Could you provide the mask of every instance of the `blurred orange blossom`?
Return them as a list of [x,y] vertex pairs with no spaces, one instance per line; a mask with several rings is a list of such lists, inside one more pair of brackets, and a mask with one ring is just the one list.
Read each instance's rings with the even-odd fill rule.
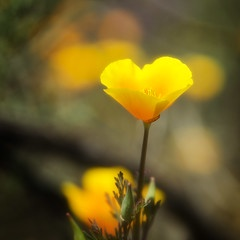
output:
[[135,117],[146,122],[152,122],[158,119],[161,113],[173,104],[173,102],[193,84],[192,75],[188,67],[178,59],[170,57],[160,57],[151,64],[147,64],[141,69],[130,59],[119,60],[109,64],[104,70],[101,75],[101,83],[107,87],[104,91],[118,102]]
[[[130,172],[126,169],[122,167],[97,167],[89,169],[85,172],[81,179],[82,187],[79,186],[71,182],[67,182],[63,183],[62,187],[62,191],[68,201],[71,210],[75,215],[77,217],[86,224],[90,225],[90,220],[95,220],[99,227],[108,232],[113,234],[115,229],[118,224],[117,220],[112,215],[110,206],[107,202],[106,193],[111,197],[113,191],[117,192],[117,189],[115,185],[114,177],[116,177],[120,171],[124,173],[124,178],[128,180],[130,183],[134,184],[133,178]],[[161,191],[157,189],[155,197],[155,201],[161,200],[162,202],[164,199],[164,195]],[[147,185],[143,190],[143,195],[147,195]],[[116,199],[110,199],[113,201]]]

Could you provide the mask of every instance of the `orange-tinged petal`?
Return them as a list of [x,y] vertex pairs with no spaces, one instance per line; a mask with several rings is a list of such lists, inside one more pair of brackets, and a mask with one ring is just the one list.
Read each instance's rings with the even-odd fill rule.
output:
[[[62,190],[68,201],[70,206],[70,208],[74,213],[76,215],[81,219],[86,219],[86,216],[90,215],[89,218],[91,218],[92,207],[93,208],[94,208],[94,204],[90,203],[91,199],[92,201],[92,197],[89,197],[87,193],[74,184],[69,182],[67,182],[63,184],[62,189]],[[86,204],[87,201],[90,204]]]
[[108,233],[114,233],[114,230],[117,226],[117,220],[113,218],[106,200],[105,191],[99,192],[89,192],[80,188],[72,183],[66,183],[62,186],[62,190],[68,201],[71,211],[80,219],[86,223],[84,224],[91,225],[89,220],[96,221],[99,226],[108,231]]
[[126,88],[134,90],[139,90],[139,84],[138,80],[139,76],[141,73],[141,69],[134,63],[129,59],[123,59],[125,60],[120,60],[112,63],[110,64],[106,67],[101,75],[101,83],[107,87],[110,88]]
[[133,116],[146,122],[148,122],[154,119],[156,120],[159,116],[161,111],[166,108],[167,104],[168,106],[168,101],[164,99],[160,99],[143,93],[143,92],[128,90],[130,89],[119,89],[112,88],[108,89],[103,90],[112,97],[118,102],[133,115]]

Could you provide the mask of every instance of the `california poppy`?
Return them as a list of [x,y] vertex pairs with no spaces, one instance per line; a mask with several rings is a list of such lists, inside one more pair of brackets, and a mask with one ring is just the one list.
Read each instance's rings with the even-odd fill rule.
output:
[[[115,185],[114,177],[116,177],[120,171],[124,174],[124,178],[127,179],[134,187],[134,180],[131,174],[128,170],[123,167],[96,167],[88,170],[84,173],[81,179],[81,187],[71,182],[64,182],[62,186],[62,191],[64,195],[68,201],[70,208],[74,215],[86,224],[91,225],[89,220],[94,221],[105,231],[114,235],[115,229],[118,225],[117,219],[114,218],[111,212],[111,208],[107,202],[106,195],[107,193],[111,197],[113,191],[117,192],[117,189]],[[160,190],[156,188],[155,201],[164,201],[165,197],[164,193]],[[148,190],[148,186],[145,186],[143,190],[143,197],[147,194]],[[110,200],[114,201],[114,197]],[[115,202],[117,208],[117,202]],[[120,207],[118,210],[120,211]]]
[[162,112],[172,105],[174,101],[190,87],[193,83],[191,72],[187,66],[178,59],[169,57],[160,57],[151,64],[147,64],[141,69],[130,59],[119,60],[109,64],[104,70],[101,75],[101,83],[107,87],[104,91],[118,102],[135,117],[146,122],[152,122],[159,118],[161,112]]

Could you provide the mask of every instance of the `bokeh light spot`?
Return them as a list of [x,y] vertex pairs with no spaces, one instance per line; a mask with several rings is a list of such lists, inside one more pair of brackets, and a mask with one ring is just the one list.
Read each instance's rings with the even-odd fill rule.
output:
[[102,39],[116,39],[134,42],[139,42],[142,38],[142,29],[140,24],[138,20],[132,13],[122,9],[113,9],[115,10],[110,10],[104,16],[99,28],[99,38]]
[[101,41],[103,42],[89,43],[81,43],[69,46],[64,47],[55,52],[51,55],[49,59],[50,65],[54,72],[56,83],[61,87],[65,89],[72,90],[78,90],[83,89],[97,85],[99,82],[99,78],[100,74],[106,65],[115,60],[126,58],[132,58],[139,62],[143,57],[143,53],[140,47],[134,44],[128,42],[122,41]]
[[187,58],[185,62],[188,66],[192,72],[194,81],[194,85],[189,90],[187,93],[189,96],[196,100],[205,101],[209,100],[213,98],[219,94],[223,89],[225,80],[225,75],[224,70],[217,61],[213,58],[208,56],[202,55],[191,55],[193,56]]
[[181,129],[175,131],[175,138],[177,146],[178,151],[177,155],[181,157],[180,158],[178,162],[183,169],[193,173],[202,174],[209,174],[218,169],[220,165],[220,161],[221,157],[220,148],[217,142],[212,133],[208,130],[202,127],[198,126],[194,126],[192,127],[185,127]]

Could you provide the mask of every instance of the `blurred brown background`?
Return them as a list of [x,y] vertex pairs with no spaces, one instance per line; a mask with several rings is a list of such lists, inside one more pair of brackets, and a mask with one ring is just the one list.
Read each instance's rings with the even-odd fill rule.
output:
[[240,239],[240,197],[239,126],[240,74],[239,66],[240,46],[240,27],[239,2],[235,0],[226,1],[222,0],[183,1],[169,0],[96,1],[64,0],[6,0],[0,2],[0,221],[0,239],[19,240],[59,240],[72,239],[71,229],[65,215],[68,210],[67,204],[60,191],[61,183],[66,180],[79,181],[83,171],[92,166],[122,165],[128,167],[135,175],[140,153],[142,133],[142,124],[131,116],[115,102],[103,93],[99,80],[99,76],[106,65],[112,61],[124,58],[131,58],[141,66],[163,55],[177,57],[187,64],[193,73],[194,85],[174,106],[162,114],[160,120],[153,124],[150,134],[147,168],[147,174],[155,176],[159,187],[165,191],[167,200],[160,210],[151,233],[151,239],[192,240],[233,240]]

